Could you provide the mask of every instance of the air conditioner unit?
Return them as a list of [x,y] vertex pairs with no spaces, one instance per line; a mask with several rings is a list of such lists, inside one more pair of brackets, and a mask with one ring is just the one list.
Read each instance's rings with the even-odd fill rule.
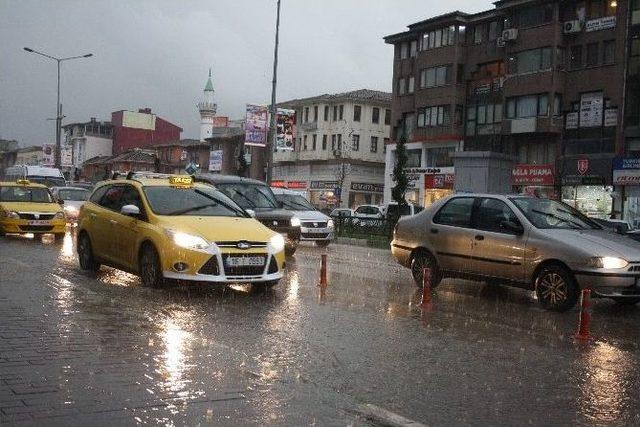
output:
[[516,28],[510,28],[512,29],[507,29],[502,32],[502,38],[505,42],[509,41],[516,40],[518,35],[518,29]]
[[572,21],[568,21],[564,22],[563,26],[563,30],[564,34],[578,33],[582,30],[583,24],[580,20],[570,20]]
[[502,37],[498,37],[496,43],[498,48],[504,48],[506,46],[506,42],[504,38]]

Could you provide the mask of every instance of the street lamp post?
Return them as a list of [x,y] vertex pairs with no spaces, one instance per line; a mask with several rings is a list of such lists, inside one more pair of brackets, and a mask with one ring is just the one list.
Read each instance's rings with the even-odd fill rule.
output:
[[268,140],[266,146],[267,154],[266,159],[267,163],[266,182],[270,183],[272,179],[273,167],[274,152],[276,148],[276,117],[277,113],[276,104],[277,68],[278,60],[279,34],[280,14],[280,8],[281,0],[277,0],[277,11],[276,26],[274,51],[273,74],[272,85],[271,102],[270,111],[271,109],[270,122],[268,136]]
[[92,53],[70,57],[58,58],[35,50],[27,47],[22,48],[27,52],[36,54],[57,61],[57,88],[56,121],[55,142],[56,140],[54,160],[56,169],[61,167],[61,143],[60,138],[62,117],[62,110],[60,102],[60,68],[61,62],[71,60],[93,57]]

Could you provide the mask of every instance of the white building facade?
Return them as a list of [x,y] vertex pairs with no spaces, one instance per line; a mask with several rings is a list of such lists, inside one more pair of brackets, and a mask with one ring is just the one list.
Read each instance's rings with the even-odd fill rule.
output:
[[89,122],[68,124],[62,127],[65,133],[65,144],[72,147],[72,163],[75,170],[77,171],[81,170],[85,161],[100,156],[111,156],[113,153],[112,124],[108,121],[97,121],[96,118],[91,118]]
[[296,113],[295,143],[293,151],[279,151],[274,154],[274,163],[272,185],[302,191],[316,207],[330,209],[336,207],[355,207],[362,204],[379,204],[383,203],[385,148],[389,140],[391,112],[390,108],[391,94],[364,89],[345,93],[293,100],[278,104],[279,108],[294,109]]

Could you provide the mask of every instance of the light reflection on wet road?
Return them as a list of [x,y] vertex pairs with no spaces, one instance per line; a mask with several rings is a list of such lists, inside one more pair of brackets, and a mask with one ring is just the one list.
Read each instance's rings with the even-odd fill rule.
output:
[[174,285],[158,290],[141,287],[138,277],[105,267],[93,278],[78,270],[72,235],[60,241],[8,237],[0,240],[0,418],[31,421],[49,416],[70,423],[116,424],[147,423],[156,424],[367,425],[354,411],[358,404],[372,403],[427,424],[614,424],[629,425],[640,423],[640,352],[638,347],[640,307],[621,307],[604,300],[595,302],[592,331],[595,339],[591,344],[573,343],[577,313],[548,313],[539,308],[530,292],[459,281],[446,281],[433,295],[434,310],[422,312],[419,308],[420,295],[412,283],[408,271],[397,266],[386,251],[337,245],[329,247],[329,286],[322,295],[317,286],[321,249],[303,246],[288,263],[288,274],[273,291],[261,293],[243,285],[225,289],[199,285]]

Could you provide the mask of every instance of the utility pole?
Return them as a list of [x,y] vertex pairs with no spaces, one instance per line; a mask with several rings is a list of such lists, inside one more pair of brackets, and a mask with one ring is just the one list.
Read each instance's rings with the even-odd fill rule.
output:
[[27,47],[22,48],[27,52],[32,53],[57,61],[57,94],[56,115],[55,148],[54,161],[56,169],[61,167],[61,125],[63,117],[62,114],[62,107],[60,103],[60,70],[61,62],[76,59],[88,58],[94,55],[91,53],[72,57],[58,58],[35,50]]
[[270,120],[268,140],[265,148],[267,151],[266,161],[267,161],[266,181],[269,185],[272,179],[273,167],[274,152],[276,149],[276,114],[277,116],[276,99],[277,73],[279,38],[280,9],[281,0],[277,0],[277,12],[276,27],[274,51],[273,72],[270,113]]

